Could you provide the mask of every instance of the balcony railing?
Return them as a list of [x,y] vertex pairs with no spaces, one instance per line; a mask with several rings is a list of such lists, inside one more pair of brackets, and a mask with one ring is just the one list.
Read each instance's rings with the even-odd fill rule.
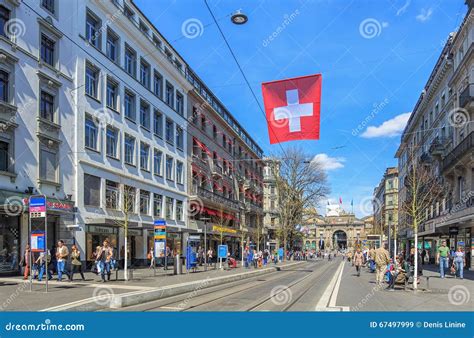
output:
[[201,187],[193,186],[192,189],[192,193],[200,197],[208,200],[217,204],[221,204],[225,207],[236,209],[240,208],[239,207],[238,201],[227,198],[214,192]]
[[433,140],[431,144],[429,149],[429,153],[434,156],[443,156],[447,148],[448,140],[447,138],[443,138],[436,136]]
[[462,156],[466,154],[470,151],[473,151],[474,147],[474,132],[472,132],[463,140],[447,155],[443,161],[443,170],[445,170],[449,167],[451,166],[459,160]]
[[459,98],[459,104],[460,108],[464,108],[471,103],[474,99],[474,84],[470,84],[460,93]]

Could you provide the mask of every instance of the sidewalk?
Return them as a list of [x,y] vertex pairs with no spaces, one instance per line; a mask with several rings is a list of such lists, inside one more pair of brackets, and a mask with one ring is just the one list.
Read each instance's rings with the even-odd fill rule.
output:
[[[154,272],[152,268],[134,269],[133,280],[123,281],[123,271],[119,271],[119,278],[116,282],[114,271],[110,282],[99,283],[100,277],[90,272],[85,273],[86,281],[82,281],[79,274],[74,275],[75,281],[71,282],[64,280],[60,282],[53,279],[49,281],[49,292],[45,293],[45,281],[39,282],[34,280],[32,286],[32,292],[30,292],[30,281],[25,281],[20,277],[0,277],[0,311],[37,311],[97,296],[116,295],[135,291],[156,290],[157,288],[190,282],[205,280],[211,278],[236,275],[240,273],[263,269],[247,269],[239,267],[231,270],[220,270],[213,267],[206,272],[203,266],[199,268],[197,272],[185,272],[180,275],[173,275],[173,266],[168,270],[158,269]],[[282,267],[295,262],[286,262],[276,265],[272,264],[267,267]]]
[[367,268],[362,268],[361,276],[357,278],[355,268],[351,264],[346,262],[344,266],[342,278],[337,300],[337,306],[345,307],[349,307],[351,311],[472,311],[472,307],[474,295],[474,282],[472,279],[472,272],[469,272],[469,278],[466,273],[463,280],[454,278],[448,274],[446,278],[440,279],[438,271],[431,271],[435,267],[426,265],[422,275],[426,276],[430,276],[429,283],[429,291],[425,278],[421,278],[416,293],[412,288],[411,282],[406,292],[403,285],[396,285],[395,291],[386,291],[387,284],[380,288],[375,285],[375,273],[370,273]]

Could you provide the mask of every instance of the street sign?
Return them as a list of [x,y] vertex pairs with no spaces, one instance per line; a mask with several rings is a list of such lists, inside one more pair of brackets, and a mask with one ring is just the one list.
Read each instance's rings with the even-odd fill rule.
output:
[[165,252],[166,248],[166,221],[164,220],[155,220],[154,223],[154,251],[155,257],[164,257],[166,256]]
[[228,246],[226,245],[219,245],[218,248],[218,258],[227,258],[228,248]]
[[201,236],[195,235],[192,235],[188,236],[188,239],[191,240],[200,240],[201,238]]
[[30,218],[42,218],[46,217],[46,198],[43,194],[38,196],[30,196],[29,201],[29,210]]
[[45,236],[45,232],[41,231],[36,231],[31,234],[31,241],[30,239],[31,245],[31,251],[34,252],[45,252],[46,250],[45,241],[46,243]]

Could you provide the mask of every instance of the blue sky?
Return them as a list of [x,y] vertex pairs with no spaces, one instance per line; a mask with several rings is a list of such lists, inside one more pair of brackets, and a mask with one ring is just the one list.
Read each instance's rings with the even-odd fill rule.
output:
[[[308,154],[326,165],[331,189],[330,199],[337,201],[341,195],[345,210],[351,210],[350,202],[354,199],[354,211],[359,217],[370,212],[370,198],[386,167],[397,165],[394,155],[399,143],[399,135],[423,88],[449,34],[459,26],[466,12],[463,0],[226,0],[208,0],[210,5],[260,101],[262,82],[322,72],[323,80],[320,141],[296,141],[307,150]],[[281,146],[269,144],[266,122],[211,18],[203,0],[135,0],[135,2],[220,99],[268,155],[279,151]],[[247,24],[240,26],[231,24],[229,14],[240,8],[250,17]],[[196,23],[197,31],[186,31],[185,27],[192,28],[192,23]],[[285,148],[296,142],[281,144]]]

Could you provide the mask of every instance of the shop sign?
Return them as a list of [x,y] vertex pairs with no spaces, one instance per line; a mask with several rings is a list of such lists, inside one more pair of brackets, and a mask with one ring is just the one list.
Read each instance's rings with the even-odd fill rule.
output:
[[212,231],[218,232],[222,232],[236,234],[237,232],[237,230],[235,229],[225,227],[217,226],[213,226],[212,229]]
[[[57,200],[53,201],[48,201],[47,199],[46,204],[46,209],[49,211],[56,211],[73,212],[74,210],[74,203],[70,202],[66,202]],[[32,200],[40,197],[47,198],[44,196],[30,196],[32,197],[23,199],[23,203],[25,207],[29,207],[29,209],[33,208],[35,202]]]
[[89,225],[87,229],[89,230],[87,231],[91,233],[104,234],[115,234],[117,233],[117,229],[113,227],[98,226],[90,225]]
[[457,235],[459,231],[458,227],[449,227],[449,234],[452,235]]
[[142,236],[142,230],[138,229],[128,229],[128,235],[131,236]]
[[155,257],[163,257],[165,256],[166,244],[166,221],[164,220],[155,220],[154,223],[154,251]]

